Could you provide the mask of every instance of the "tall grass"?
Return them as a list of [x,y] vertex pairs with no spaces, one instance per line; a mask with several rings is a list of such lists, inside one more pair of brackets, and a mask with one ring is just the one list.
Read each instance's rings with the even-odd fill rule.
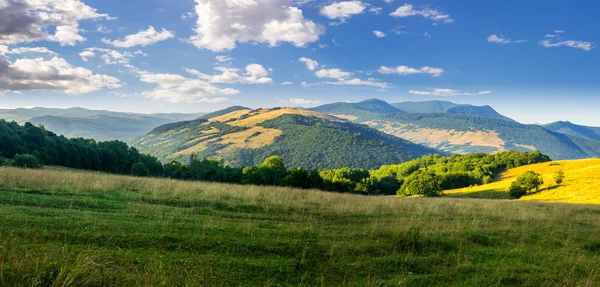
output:
[[519,285],[598,286],[600,282],[600,219],[600,207],[595,206],[480,199],[373,197],[274,187],[242,186],[132,177],[73,171],[0,168],[0,286],[117,286],[324,285],[396,285],[421,286],[425,285],[460,286]]

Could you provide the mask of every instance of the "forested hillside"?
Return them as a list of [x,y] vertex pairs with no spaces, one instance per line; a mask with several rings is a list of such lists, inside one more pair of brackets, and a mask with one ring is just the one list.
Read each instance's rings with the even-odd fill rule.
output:
[[390,104],[394,107],[409,113],[441,113],[458,114],[469,115],[508,120],[512,120],[511,119],[500,114],[491,107],[489,106],[477,106],[462,104],[457,104],[445,101],[425,101],[421,102],[406,102]]
[[600,141],[600,127],[592,127],[579,125],[566,121],[562,121],[544,125],[543,127],[549,130],[571,136],[585,139],[592,140]]
[[222,160],[225,164],[238,167],[258,165],[271,155],[279,155],[284,161],[286,166],[313,169],[322,169],[346,167],[357,168],[374,168],[386,164],[401,162],[432,153],[436,151],[378,131],[363,125],[356,124],[323,114],[299,109],[282,109],[260,110],[238,109],[226,114],[218,113],[211,119],[171,124],[158,128],[133,144],[141,150],[155,155],[164,160],[183,160],[196,153],[201,158],[207,157]]

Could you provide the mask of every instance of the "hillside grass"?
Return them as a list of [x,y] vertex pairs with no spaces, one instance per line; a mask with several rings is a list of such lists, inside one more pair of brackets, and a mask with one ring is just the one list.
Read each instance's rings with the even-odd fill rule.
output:
[[[524,166],[508,170],[500,175],[494,182],[490,184],[460,189],[445,191],[444,195],[448,197],[477,198],[500,198],[509,199],[508,191],[512,182],[520,175],[529,170],[532,170],[542,175],[545,183],[539,192],[522,197],[521,200],[545,201],[585,204],[600,204],[600,159],[587,159],[581,160],[557,161],[532,165]],[[566,177],[564,183],[557,186],[552,176],[559,170],[563,170]]]
[[119,176],[86,172],[0,168],[0,286],[312,286],[599,286],[600,279],[600,206],[497,200],[475,200],[471,199],[372,197],[273,187],[241,186]]

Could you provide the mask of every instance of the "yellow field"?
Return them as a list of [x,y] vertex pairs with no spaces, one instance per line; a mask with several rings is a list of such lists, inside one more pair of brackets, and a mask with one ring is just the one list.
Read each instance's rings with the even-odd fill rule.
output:
[[[499,176],[495,182],[485,185],[446,191],[443,194],[449,197],[492,198],[509,198],[508,191],[511,183],[520,175],[529,169],[541,174],[544,178],[545,183],[540,192],[525,196],[521,200],[547,201],[571,203],[586,204],[600,204],[600,159],[587,159],[584,160],[558,161],[525,166],[509,170]],[[565,181],[562,185],[558,186],[554,183],[553,174],[562,169],[565,173]]]

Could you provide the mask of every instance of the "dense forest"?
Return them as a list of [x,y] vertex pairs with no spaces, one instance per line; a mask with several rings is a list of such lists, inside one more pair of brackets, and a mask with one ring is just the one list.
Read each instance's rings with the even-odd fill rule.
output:
[[72,168],[138,176],[148,176],[239,184],[287,186],[291,187],[363,194],[368,195],[389,195],[396,194],[406,196],[419,195],[434,196],[443,190],[487,183],[503,170],[524,165],[549,161],[550,158],[536,151],[531,153],[511,151],[491,155],[487,154],[456,155],[450,156],[430,155],[396,165],[383,166],[376,170],[345,168],[318,171],[299,168],[287,168],[280,156],[269,156],[261,165],[239,168],[229,167],[218,161],[207,159],[199,159],[196,155],[192,155],[187,164],[175,161],[163,164],[155,157],[140,152],[120,141],[97,142],[87,139],[68,139],[48,131],[42,126],[37,127],[29,123],[21,126],[14,122],[9,123],[3,120],[0,123],[0,164],[34,168],[44,165],[57,165]]

